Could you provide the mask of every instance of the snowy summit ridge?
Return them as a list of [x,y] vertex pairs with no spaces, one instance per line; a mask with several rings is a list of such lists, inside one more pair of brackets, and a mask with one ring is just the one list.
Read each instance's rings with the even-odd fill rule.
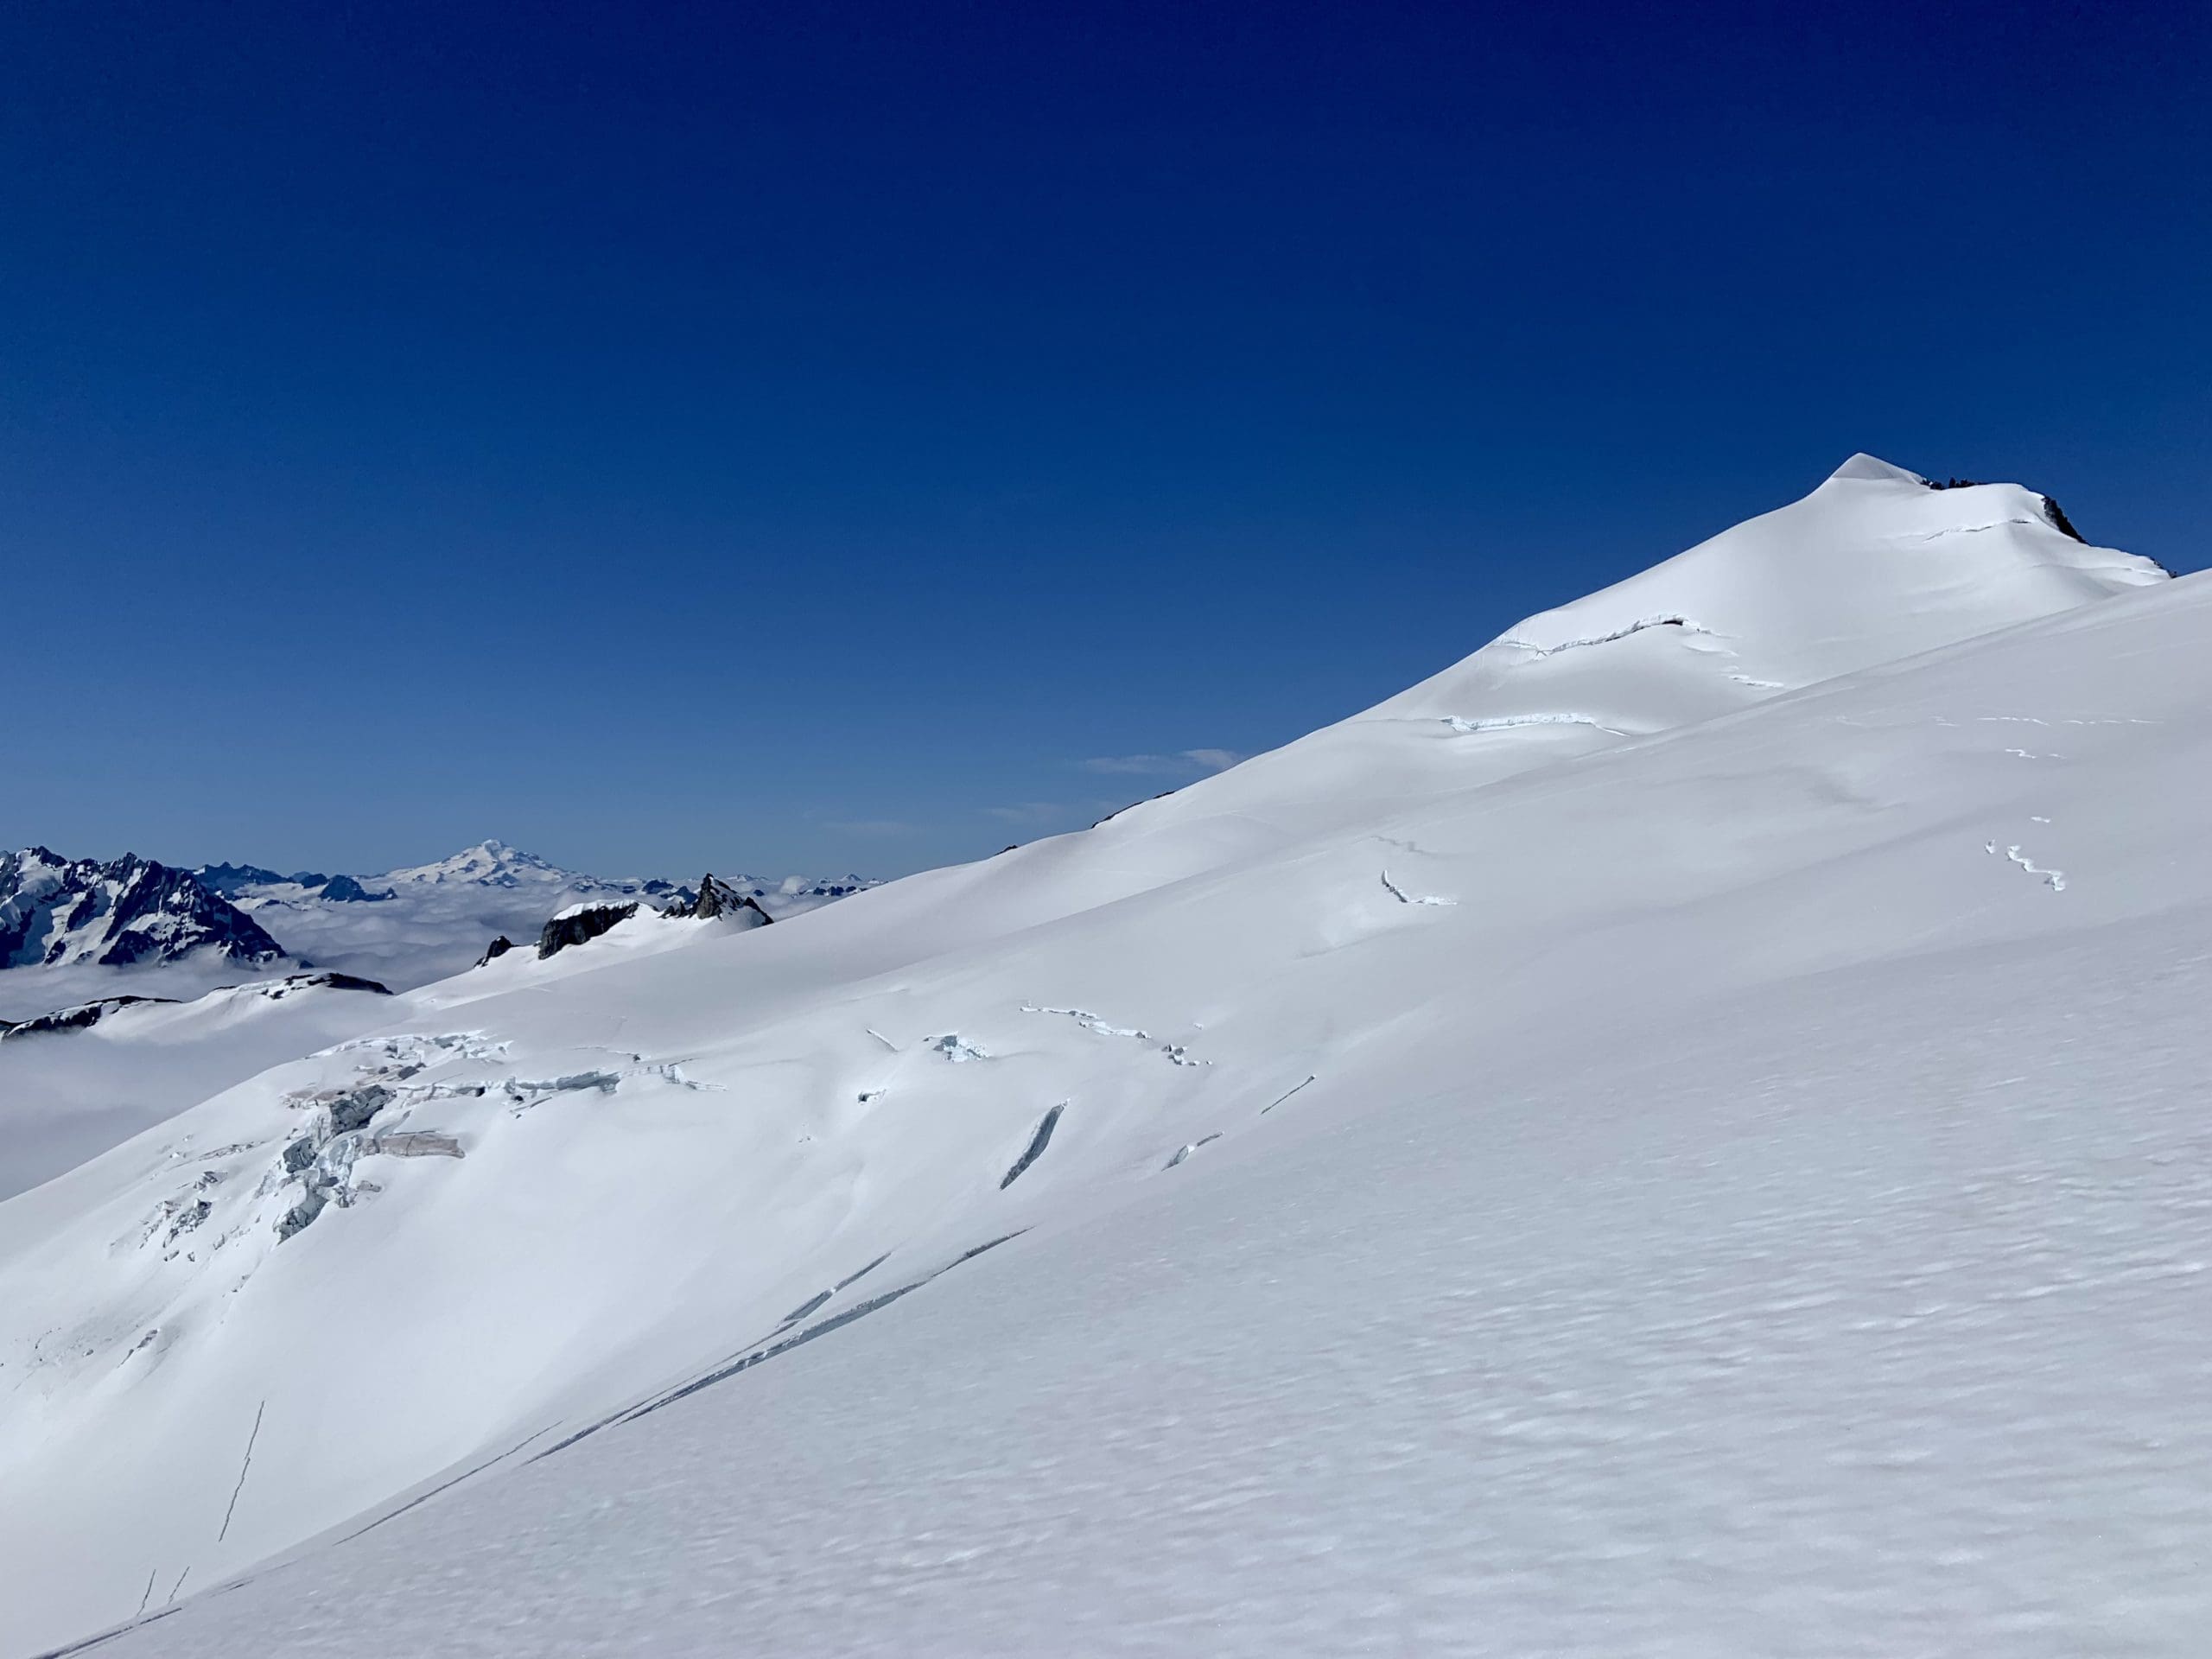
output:
[[1905,468],[1858,453],[1801,500],[1746,521],[1612,587],[1524,620],[1474,656],[1381,706],[1376,714],[1459,713],[1472,702],[1513,697],[1516,712],[1551,712],[1538,698],[1586,704],[1594,720],[1629,733],[1647,733],[1729,712],[1778,692],[1952,644],[2162,580],[2168,574],[2149,559],[2081,543],[2056,527],[2043,497],[2011,483],[1939,490]]

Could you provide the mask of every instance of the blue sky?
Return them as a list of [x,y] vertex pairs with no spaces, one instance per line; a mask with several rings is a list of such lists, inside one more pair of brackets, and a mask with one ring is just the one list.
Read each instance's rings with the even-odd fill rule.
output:
[[1925,472],[2018,479],[2056,494],[2090,537],[2198,569],[2212,381],[2212,9],[2193,6],[1525,6],[124,7],[18,0],[0,20],[0,553],[8,584],[0,843],[360,870],[427,858],[488,834],[602,871],[908,870],[1068,826],[1358,709],[1464,655],[1524,613],[1593,588],[1800,493],[1861,448]]

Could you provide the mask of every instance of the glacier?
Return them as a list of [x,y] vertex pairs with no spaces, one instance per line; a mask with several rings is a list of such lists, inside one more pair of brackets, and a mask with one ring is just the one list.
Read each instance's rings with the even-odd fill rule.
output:
[[[635,920],[543,962],[521,952],[386,1001],[370,1027],[255,1073],[0,1207],[0,1629],[11,1654],[93,1640],[113,1654],[1343,1652],[1611,1655],[2184,1652],[2211,1622],[2212,1464],[2202,1005],[2212,982],[2206,582],[2080,542],[2018,486],[1943,489],[1861,455],[1811,493],[1600,594],[1541,615],[1377,708],[1103,823],[750,931]],[[346,1194],[284,1236],[313,1168]],[[402,1157],[413,1135],[459,1155]]]

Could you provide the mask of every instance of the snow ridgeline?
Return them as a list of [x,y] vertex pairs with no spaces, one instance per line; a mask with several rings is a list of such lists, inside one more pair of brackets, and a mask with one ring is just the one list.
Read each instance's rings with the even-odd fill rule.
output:
[[[2176,1651],[2212,1616],[2197,1562],[2212,1534],[2195,1383],[2212,1360],[2196,1219],[2211,1200],[2193,1103],[2212,877],[2191,855],[2212,822],[2207,588],[2148,575],[2029,521],[1983,530],[2006,486],[1938,492],[1853,464],[1806,500],[1558,613],[1484,651],[1398,700],[1089,831],[904,881],[747,938],[635,927],[399,999],[381,1038],[291,1061],[0,1210],[0,1478],[26,1502],[0,1517],[0,1589],[29,1643],[144,1616],[111,1650],[164,1655],[579,1648],[804,1651],[1349,1651],[1387,1625],[1431,1651],[1896,1652],[1936,1637],[1960,1650],[2082,1651],[2110,1636]],[[376,1130],[405,1088],[416,1124],[467,1152],[404,1166],[281,1242],[268,1178],[334,1101],[391,1089],[358,1130]],[[137,1229],[213,1172],[209,1227],[239,1227],[219,1264],[141,1246]],[[1565,710],[1604,720],[1480,740],[1450,725]],[[2063,756],[2009,753],[2024,721],[2069,724]],[[2069,873],[2059,890],[1984,850],[2018,844]],[[1777,699],[1734,676],[1813,688]]]

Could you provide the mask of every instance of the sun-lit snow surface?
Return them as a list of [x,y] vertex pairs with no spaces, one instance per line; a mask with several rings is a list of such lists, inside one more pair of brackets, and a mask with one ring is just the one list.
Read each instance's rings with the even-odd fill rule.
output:
[[[506,962],[406,1000],[381,1036],[276,1069],[0,1210],[0,1624],[24,1649],[183,1601],[112,1650],[186,1653],[877,1651],[2181,1652],[2212,1619],[2212,1432],[2205,1072],[2212,585],[2175,583],[1834,683],[1653,739],[1645,697],[1814,675],[1769,639],[1794,639],[1835,672],[1882,659],[1882,605],[1908,650],[2058,610],[2156,573],[2027,526],[1928,535],[1920,562],[1890,556],[1923,499],[1979,525],[1986,503],[1881,476],[1849,476],[1639,581],[1532,623],[1403,699],[1092,830],[871,893],[789,925],[720,937],[625,928],[548,963]],[[351,1185],[282,1244],[289,1145]],[[1598,716],[1615,752],[1544,767],[1553,723],[1485,722],[1570,712]],[[391,1096],[349,1148],[329,1115],[370,1087]],[[464,1157],[393,1155],[408,1135],[452,1136]],[[1891,594],[1847,591],[1852,544]],[[327,1528],[295,1560],[206,1591]]]
[[[165,962],[105,966],[80,950],[67,959],[0,972],[0,1020],[20,1020],[81,1003],[126,996],[161,1001],[110,1015],[92,1031],[0,1042],[0,1200],[41,1183],[268,1065],[381,1025],[391,1015],[378,1001],[342,992],[287,993],[279,988],[306,960],[404,988],[466,971],[502,931],[526,945],[551,915],[578,906],[639,902],[645,910],[672,901],[674,882],[611,881],[572,872],[492,841],[436,863],[364,879],[365,887],[394,896],[378,902],[329,901],[293,881],[244,887],[238,902],[296,952],[296,957],[244,963],[210,947]],[[732,878],[728,881],[773,918],[786,918],[874,884],[859,878]],[[489,987],[471,982],[441,995],[480,995]],[[698,937],[680,928],[658,941],[666,944]]]
[[270,980],[215,989],[191,1001],[143,1002],[111,1011],[89,1029],[0,1039],[0,1199],[38,1185],[239,1079],[286,1058],[381,1024],[390,1016],[385,999],[359,992]]

